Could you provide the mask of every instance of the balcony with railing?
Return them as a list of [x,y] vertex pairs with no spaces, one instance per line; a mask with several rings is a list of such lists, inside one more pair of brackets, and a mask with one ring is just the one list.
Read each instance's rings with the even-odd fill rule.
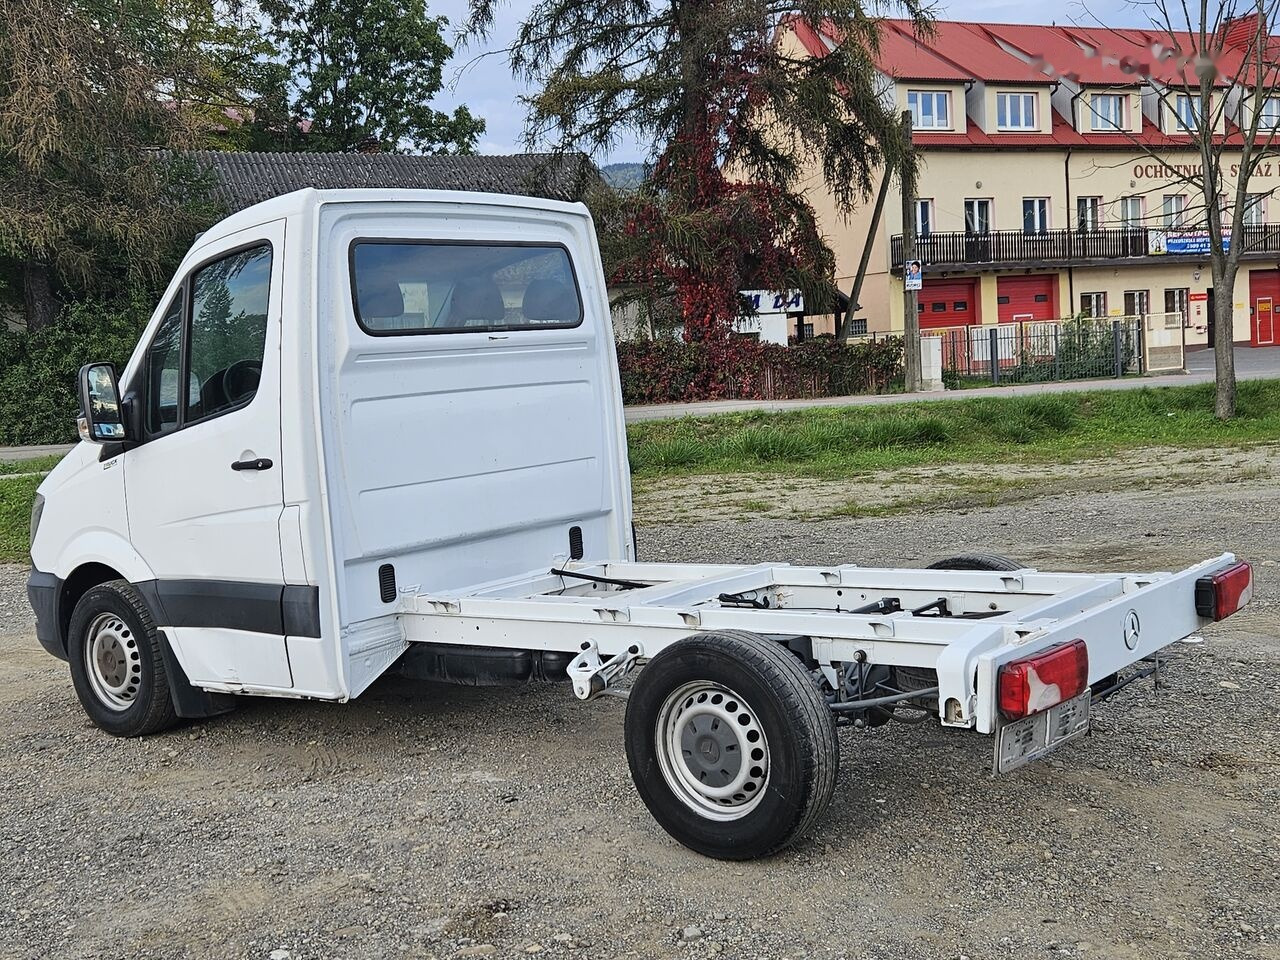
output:
[[[1209,247],[1209,233],[1190,230],[1172,232],[1156,228],[1108,228],[1085,231],[1059,229],[1031,233],[1018,230],[991,231],[987,233],[935,232],[917,238],[915,257],[931,267],[960,269],[966,267],[1056,265],[1083,264],[1142,258],[1159,261],[1171,258],[1207,259]],[[1264,224],[1242,228],[1245,257],[1280,255],[1280,224]],[[891,237],[892,266],[896,271],[902,264],[903,239],[901,233]]]

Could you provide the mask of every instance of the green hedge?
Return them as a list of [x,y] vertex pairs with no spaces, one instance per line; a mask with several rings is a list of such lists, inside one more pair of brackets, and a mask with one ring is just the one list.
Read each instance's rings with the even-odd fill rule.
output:
[[[618,344],[624,402],[631,403],[660,403],[723,398],[776,399],[843,395],[883,391],[902,379],[902,343],[896,336],[844,346],[828,336],[787,347],[742,339],[710,350],[706,345],[668,339]],[[140,299],[122,304],[83,302],[66,306],[55,324],[32,335],[24,332],[0,333],[0,446],[73,442],[76,438],[75,421],[78,411],[76,382],[79,369],[85,363],[108,360],[123,369],[149,317],[153,305]]]
[[626,404],[653,404],[722,399],[793,399],[883,392],[903,380],[903,349],[901,337],[888,337],[845,345],[826,335],[788,346],[737,338],[726,343],[696,343],[665,339],[619,343],[618,352],[623,398]]
[[130,356],[151,311],[151,304],[137,301],[111,305],[86,301],[64,307],[57,322],[35,333],[0,332],[0,445],[64,443],[76,440],[75,419],[78,413],[76,378],[82,364],[98,361],[112,361],[121,369]]

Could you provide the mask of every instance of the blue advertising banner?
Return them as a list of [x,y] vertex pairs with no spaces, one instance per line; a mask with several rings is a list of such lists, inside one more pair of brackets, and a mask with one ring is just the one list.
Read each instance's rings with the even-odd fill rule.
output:
[[[1210,251],[1210,235],[1209,231],[1157,232],[1149,233],[1149,251],[1150,255],[1171,254],[1208,255]],[[1229,230],[1222,233],[1223,250],[1229,250],[1231,238]]]

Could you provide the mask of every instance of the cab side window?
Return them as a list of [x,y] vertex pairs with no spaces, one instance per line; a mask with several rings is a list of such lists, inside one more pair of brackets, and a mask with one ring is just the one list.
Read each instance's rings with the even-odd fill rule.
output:
[[177,428],[181,403],[181,346],[185,299],[184,291],[180,290],[174,297],[147,350],[143,363],[145,401],[145,429],[148,436],[155,437],[171,432]]
[[187,361],[189,374],[184,424],[189,424],[249,403],[256,394],[261,376],[265,345],[272,253],[270,246],[264,245],[238,251],[201,268],[191,279],[192,305]]

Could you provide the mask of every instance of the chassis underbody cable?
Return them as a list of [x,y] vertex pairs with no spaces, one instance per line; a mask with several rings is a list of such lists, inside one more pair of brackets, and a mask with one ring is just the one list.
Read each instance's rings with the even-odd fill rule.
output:
[[577,572],[558,568],[552,568],[550,574],[564,577],[570,577],[597,583],[613,585],[631,589],[647,588],[650,584]]

